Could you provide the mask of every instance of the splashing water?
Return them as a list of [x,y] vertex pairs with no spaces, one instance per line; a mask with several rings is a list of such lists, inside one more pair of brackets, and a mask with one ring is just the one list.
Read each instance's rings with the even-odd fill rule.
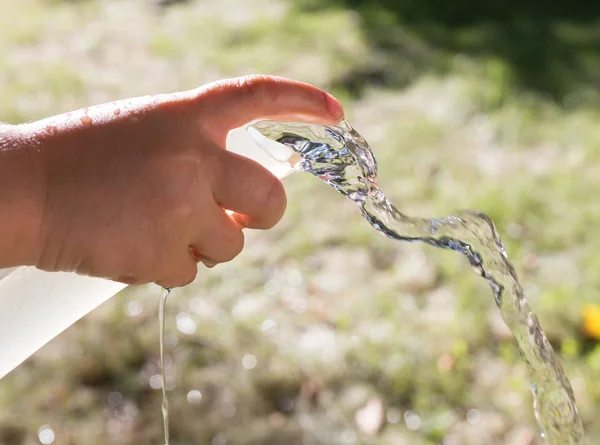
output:
[[162,395],[162,403],[161,407],[163,419],[165,440],[165,445],[169,445],[169,429],[168,400],[166,390],[166,378],[164,362],[164,342],[165,320],[165,311],[167,299],[171,291],[169,288],[162,288],[159,306],[159,343],[161,379]]
[[508,259],[501,240],[491,219],[483,213],[468,211],[459,212],[444,218],[429,219],[412,217],[403,214],[389,202],[377,183],[377,163],[366,140],[344,121],[337,126],[327,126],[261,121],[252,126],[264,136],[290,147],[294,153],[288,162],[297,170],[311,173],[357,204],[361,213],[374,228],[388,237],[401,241],[423,242],[439,248],[456,250],[466,256],[474,270],[489,283],[504,321],[513,334],[529,372],[534,402],[534,412],[543,437],[552,445],[584,445],[583,427],[576,406],[573,391],[561,365],[525,297],[516,273]]

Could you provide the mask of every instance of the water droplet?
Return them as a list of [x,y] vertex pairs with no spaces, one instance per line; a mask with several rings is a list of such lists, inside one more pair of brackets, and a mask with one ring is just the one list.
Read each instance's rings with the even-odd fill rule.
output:
[[166,347],[173,348],[177,346],[179,341],[178,335],[174,334],[166,334],[164,340],[164,344]]
[[307,301],[301,298],[295,298],[291,301],[290,305],[292,310],[293,311],[299,314],[305,312],[307,308]]
[[87,114],[83,116],[80,119],[84,127],[91,127],[93,123],[93,120]]
[[312,352],[320,353],[325,357],[334,357],[337,351],[337,340],[334,331],[326,327],[316,326],[308,329],[306,332],[302,334],[298,341],[298,346],[300,349]]
[[144,309],[143,303],[137,300],[133,300],[133,301],[128,302],[125,307],[125,313],[130,317],[134,317],[138,316],[142,314]]
[[121,111],[119,108],[116,108],[113,113],[117,116],[120,115]]
[[341,441],[345,444],[352,444],[356,442],[357,436],[356,432],[352,430],[346,430],[341,433],[340,437]]
[[177,328],[181,333],[189,335],[193,334],[196,330],[197,326],[194,320],[186,313],[181,313],[177,314],[176,318],[176,322]]
[[392,407],[388,411],[386,417],[388,422],[394,424],[396,424],[400,422],[402,418],[402,414],[400,410]]
[[294,287],[300,286],[302,284],[303,278],[302,273],[297,269],[291,269],[287,271],[286,276],[286,280],[288,285]]
[[[165,370],[170,369],[174,362],[173,359],[170,355],[166,354],[165,354],[163,358],[164,366]],[[156,362],[157,367],[160,367],[160,359],[157,359]]]
[[46,131],[48,134],[53,135],[57,134],[57,127],[53,125],[50,125],[46,126]]
[[139,411],[136,405],[131,402],[125,402],[123,412],[125,417],[127,417],[133,419],[137,417]]
[[572,382],[572,387],[574,391],[579,392],[585,392],[586,388],[586,380],[580,377],[574,377],[571,382]]
[[292,411],[295,405],[295,400],[291,398],[283,398],[285,399],[281,399],[278,403],[278,407],[280,411],[284,412],[288,412]]
[[200,391],[198,390],[190,390],[187,395],[187,399],[188,403],[193,404],[198,404],[200,403],[202,399],[202,395]]
[[120,392],[112,391],[108,396],[108,401],[111,406],[116,407],[120,405],[123,401],[123,396]]
[[415,431],[419,429],[421,425],[421,420],[419,416],[417,414],[410,410],[409,410],[405,412],[404,417],[405,422],[408,429],[412,431]]
[[519,239],[523,236],[524,232],[524,227],[519,224],[515,223],[511,223],[507,225],[506,230],[507,236],[514,239]]
[[224,434],[220,433],[221,434],[217,434],[213,439],[212,438],[211,445],[226,445],[228,441],[227,440]]
[[255,297],[251,295],[245,294],[238,299],[238,303],[233,307],[232,312],[233,317],[238,318],[243,318],[248,317],[256,313],[260,309],[259,306],[255,300]]
[[155,374],[151,376],[149,380],[149,384],[152,389],[158,389],[162,388],[162,379],[160,374]]
[[270,280],[265,283],[264,288],[265,293],[270,296],[274,296],[278,294],[280,292],[281,288],[281,284],[277,281],[273,280]]
[[266,319],[262,322],[261,327],[261,331],[267,335],[271,335],[275,333],[277,329],[277,324],[274,320],[270,319]]
[[511,406],[514,407],[520,406],[523,402],[523,398],[521,394],[513,392],[509,392],[511,393],[506,394],[505,399],[506,403]]
[[203,299],[199,297],[195,297],[190,300],[189,305],[189,309],[193,312],[199,315],[204,315],[210,311],[210,305]]
[[233,404],[227,403],[229,404],[224,405],[222,409],[223,418],[224,417],[229,419],[234,417],[236,413],[236,408]]
[[466,418],[469,423],[474,425],[480,422],[482,418],[482,416],[479,410],[475,409],[469,409],[466,415]]
[[52,428],[48,425],[44,425],[38,429],[38,438],[41,443],[45,445],[47,445],[52,444],[55,440],[55,434]]
[[223,389],[222,398],[223,402],[229,403],[233,403],[235,401],[236,397],[236,393],[234,389],[228,387]]
[[242,366],[246,369],[250,370],[255,368],[257,364],[257,360],[255,356],[251,354],[248,354],[243,357],[242,362]]

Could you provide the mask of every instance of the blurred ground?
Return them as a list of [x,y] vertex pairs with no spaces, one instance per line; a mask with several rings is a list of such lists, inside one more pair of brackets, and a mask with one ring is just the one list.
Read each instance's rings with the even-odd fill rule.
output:
[[[370,141],[380,164],[380,182],[393,202],[409,214],[440,217],[455,209],[476,208],[489,214],[496,222],[534,308],[563,362],[574,387],[590,444],[600,441],[600,426],[594,420],[600,407],[600,269],[599,248],[600,136],[598,104],[599,40],[596,5],[574,13],[544,6],[544,15],[524,1],[487,7],[479,2],[452,2],[452,11],[431,1],[367,1],[202,0],[175,2],[72,0],[3,0],[0,18],[0,120],[16,123],[112,99],[189,88],[220,78],[258,72],[288,76],[326,87],[344,101],[349,122]],[[200,272],[196,284],[173,293],[167,310],[172,445],[336,444],[539,445],[525,369],[493,303],[491,292],[458,254],[386,241],[361,219],[353,206],[308,175],[286,178],[290,207],[281,225],[269,232],[249,234],[246,251],[232,263]],[[157,289],[150,286],[125,291],[66,331],[0,383],[0,444],[161,444],[160,391],[157,386]]]

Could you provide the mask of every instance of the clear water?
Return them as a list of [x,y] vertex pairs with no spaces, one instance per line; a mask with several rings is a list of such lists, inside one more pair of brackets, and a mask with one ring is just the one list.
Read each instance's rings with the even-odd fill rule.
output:
[[167,288],[162,288],[159,306],[159,331],[160,366],[161,376],[162,398],[162,403],[161,407],[163,419],[165,440],[165,445],[169,445],[169,418],[168,409],[169,405],[166,390],[166,378],[164,362],[164,343],[165,321],[165,313],[166,303],[171,290]]
[[543,437],[552,445],[580,445],[584,443],[584,432],[577,410],[572,389],[561,365],[525,297],[514,268],[509,261],[501,240],[491,219],[480,212],[463,211],[446,217],[429,219],[412,217],[403,214],[389,202],[377,183],[377,163],[366,140],[345,122],[329,127],[314,125],[261,121],[252,126],[265,136],[288,146],[296,153],[289,162],[295,169],[311,173],[357,204],[361,213],[374,228],[388,237],[402,241],[423,242],[438,248],[455,250],[465,255],[474,270],[488,282],[504,321],[512,332],[529,372],[534,402],[534,411]]

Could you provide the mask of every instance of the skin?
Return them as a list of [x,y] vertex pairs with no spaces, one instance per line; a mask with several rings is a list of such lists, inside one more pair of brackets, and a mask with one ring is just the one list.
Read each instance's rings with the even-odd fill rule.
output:
[[210,267],[231,260],[241,252],[244,243],[243,228],[269,229],[279,221],[285,211],[286,197],[281,182],[256,162],[224,150],[228,131],[259,118],[327,124],[335,124],[344,117],[340,102],[316,87],[282,78],[259,76],[249,76],[212,83],[191,91],[134,98],[100,105],[17,126],[0,125],[0,233],[13,235],[0,237],[0,268],[30,264],[46,271],[71,271],[133,284],[154,282],[165,287],[184,286],[196,278],[198,261]]

